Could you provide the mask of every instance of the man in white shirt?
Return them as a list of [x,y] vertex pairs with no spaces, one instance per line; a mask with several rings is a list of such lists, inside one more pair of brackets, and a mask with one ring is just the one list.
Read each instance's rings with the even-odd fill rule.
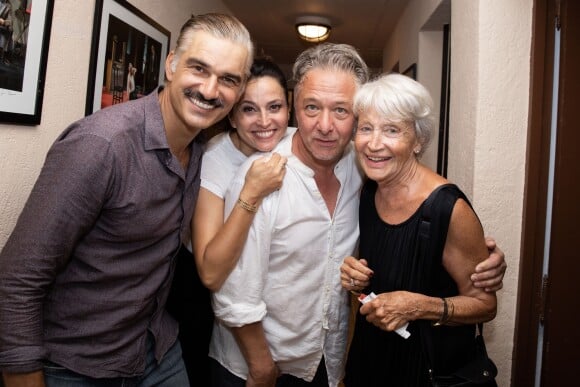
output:
[[[355,90],[369,78],[367,66],[352,46],[338,44],[322,44],[306,50],[298,57],[294,66],[295,92],[295,108],[298,130],[294,135],[284,138],[274,151],[288,158],[287,169],[282,187],[259,203],[248,203],[240,195],[246,171],[255,157],[251,157],[242,166],[226,194],[225,207],[227,214],[236,204],[249,211],[257,211],[244,248],[237,265],[219,291],[213,294],[213,306],[216,317],[209,354],[215,361],[211,371],[214,384],[221,386],[337,386],[342,378],[348,335],[349,295],[341,286],[339,269],[344,257],[354,253],[358,239],[358,196],[362,178],[355,161],[351,138],[355,122],[352,107]],[[503,264],[503,253],[499,252],[498,265]],[[498,282],[503,279],[503,270]]]

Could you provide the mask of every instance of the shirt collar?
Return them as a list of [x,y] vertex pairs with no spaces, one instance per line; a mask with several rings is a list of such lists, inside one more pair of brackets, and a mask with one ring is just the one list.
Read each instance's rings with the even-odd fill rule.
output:
[[158,96],[160,91],[164,89],[162,85],[159,88],[143,98],[145,99],[143,107],[144,109],[144,119],[145,123],[144,128],[144,144],[145,150],[169,149],[160,105]]

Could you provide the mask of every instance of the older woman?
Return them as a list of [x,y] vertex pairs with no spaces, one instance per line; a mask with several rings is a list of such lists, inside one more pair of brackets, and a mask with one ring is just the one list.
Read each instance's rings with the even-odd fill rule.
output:
[[[418,82],[399,74],[388,74],[366,84],[356,94],[354,108],[358,118],[354,142],[358,160],[368,179],[362,190],[359,215],[360,229],[360,260],[350,257],[346,258],[341,268],[342,285],[347,289],[375,293],[378,297],[360,307],[348,357],[345,386],[429,386],[428,368],[421,338],[424,329],[430,330],[435,344],[436,369],[442,372],[452,371],[469,359],[469,343],[473,342],[475,323],[491,320],[496,314],[496,294],[475,287],[469,277],[476,265],[488,257],[482,226],[464,194],[454,185],[419,162],[419,158],[427,146],[435,122],[430,94]],[[417,238],[426,200],[431,197],[432,225],[431,244],[426,254],[418,253]],[[393,331],[408,324],[409,338],[405,339]],[[370,275],[366,289],[352,287]]]

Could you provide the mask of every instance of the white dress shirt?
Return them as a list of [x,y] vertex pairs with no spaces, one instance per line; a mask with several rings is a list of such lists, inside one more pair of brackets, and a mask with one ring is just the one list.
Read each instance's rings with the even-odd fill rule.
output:
[[[354,253],[359,236],[358,223],[359,190],[362,182],[361,175],[355,164],[354,151],[350,143],[334,170],[341,185],[334,215],[331,216],[314,179],[314,172],[291,153],[292,136],[287,136],[274,150],[288,157],[287,170],[281,189],[263,200],[255,217],[242,253],[238,263],[220,290],[211,296],[216,316],[209,354],[235,375],[247,380],[248,368],[229,327],[238,327],[261,321],[274,360],[282,372],[310,381],[314,376],[321,359],[324,354],[330,386],[337,386],[342,377],[348,335],[349,301],[348,293],[341,287],[339,267],[345,257]],[[251,157],[241,167],[226,194],[225,212],[229,213],[235,204],[244,182],[245,173],[255,157]]]

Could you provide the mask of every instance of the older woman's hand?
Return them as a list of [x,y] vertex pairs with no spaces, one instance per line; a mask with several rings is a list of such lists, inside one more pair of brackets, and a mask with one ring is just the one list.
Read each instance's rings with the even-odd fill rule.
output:
[[373,274],[373,271],[369,268],[366,260],[362,259],[358,259],[352,256],[349,256],[344,259],[340,269],[341,275],[341,283],[342,287],[354,294],[360,294],[361,290],[365,288],[369,285],[369,281]]
[[366,320],[381,329],[387,331],[393,331],[401,327],[410,321],[415,320],[415,314],[417,311],[416,303],[415,301],[417,294],[405,291],[394,291],[396,292],[381,293],[374,299],[361,306],[360,311],[361,315],[366,315]]

